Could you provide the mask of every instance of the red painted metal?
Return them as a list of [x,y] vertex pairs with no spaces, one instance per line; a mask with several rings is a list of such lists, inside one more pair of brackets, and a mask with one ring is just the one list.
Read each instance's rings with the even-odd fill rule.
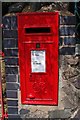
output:
[[[58,12],[48,12],[44,13],[22,13],[18,14],[18,36],[19,54],[19,58],[20,72],[20,76],[21,94],[21,100],[23,104],[40,104],[53,105],[57,105],[58,103],[58,15],[59,17]],[[36,58],[37,58],[38,59],[42,59],[39,64],[39,62],[39,61],[36,62]],[[43,68],[36,64],[38,64],[43,65]],[[39,70],[42,68],[44,70]],[[34,56],[36,56],[37,57],[35,58]],[[43,64],[43,61],[45,63]],[[40,68],[37,67],[39,66]],[[42,57],[41,55],[42,53]],[[42,60],[42,63],[41,62]]]

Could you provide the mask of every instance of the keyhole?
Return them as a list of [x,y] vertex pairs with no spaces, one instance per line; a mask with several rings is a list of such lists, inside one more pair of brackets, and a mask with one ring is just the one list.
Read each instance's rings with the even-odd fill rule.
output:
[[40,43],[36,43],[36,48],[40,48]]

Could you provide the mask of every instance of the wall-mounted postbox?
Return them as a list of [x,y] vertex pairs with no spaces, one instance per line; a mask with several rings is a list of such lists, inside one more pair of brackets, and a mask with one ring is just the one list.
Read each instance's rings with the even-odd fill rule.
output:
[[18,34],[19,52],[19,58],[20,72],[20,76],[21,94],[21,100],[23,104],[40,104],[53,105],[57,105],[58,103],[58,12],[49,13],[45,12],[46,13],[22,13],[18,14]]

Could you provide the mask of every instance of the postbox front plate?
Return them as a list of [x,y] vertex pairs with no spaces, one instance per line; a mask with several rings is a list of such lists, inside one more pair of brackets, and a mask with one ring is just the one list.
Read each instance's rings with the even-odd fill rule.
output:
[[[58,103],[58,13],[56,12],[54,13],[32,13],[18,14],[18,25],[19,49],[19,56],[20,74],[21,93],[21,100],[23,104],[40,104],[53,105],[57,105]],[[24,22],[21,22],[22,21]]]

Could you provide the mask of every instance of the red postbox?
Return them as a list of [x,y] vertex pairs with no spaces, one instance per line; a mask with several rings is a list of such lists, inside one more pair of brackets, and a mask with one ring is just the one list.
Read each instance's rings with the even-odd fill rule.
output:
[[23,104],[40,104],[53,105],[57,105],[58,103],[58,12],[46,12],[44,13],[19,13],[18,16],[18,37],[19,53],[19,57],[20,75],[21,95],[21,100]]

